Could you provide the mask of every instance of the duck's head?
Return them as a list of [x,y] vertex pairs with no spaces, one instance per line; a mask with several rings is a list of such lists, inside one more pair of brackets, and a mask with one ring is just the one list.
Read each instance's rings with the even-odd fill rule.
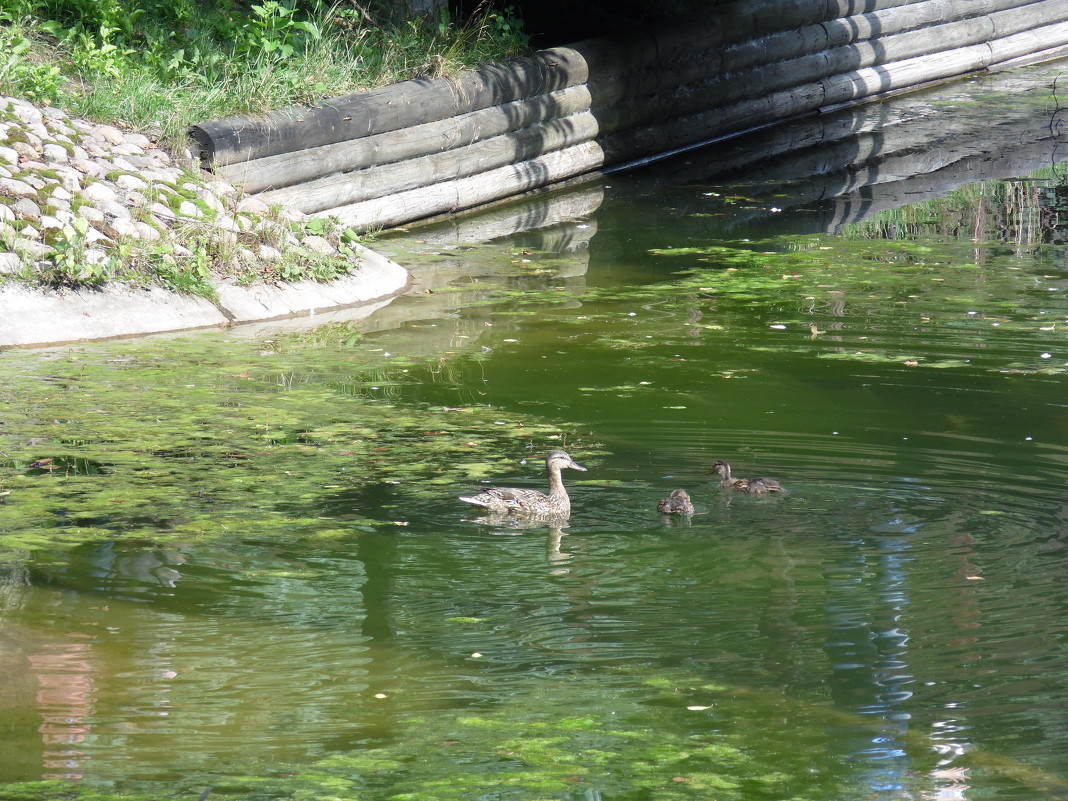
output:
[[564,450],[554,450],[547,455],[546,459],[546,463],[549,470],[568,468],[586,472],[586,468],[576,463]]
[[723,477],[729,476],[730,472],[730,467],[728,463],[722,460],[717,460],[708,472]]

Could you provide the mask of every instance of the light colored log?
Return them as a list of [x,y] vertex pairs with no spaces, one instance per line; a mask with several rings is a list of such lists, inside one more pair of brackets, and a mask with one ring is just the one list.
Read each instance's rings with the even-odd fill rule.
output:
[[539,125],[525,128],[444,152],[391,164],[333,176],[260,194],[261,199],[271,204],[279,204],[306,213],[313,213],[381,196],[455,180],[510,164],[528,161],[535,157],[593,139],[599,133],[596,119],[587,111]]
[[604,163],[604,154],[596,142],[586,142],[518,164],[510,165],[473,176],[336,208],[330,211],[344,224],[359,230],[370,230],[394,226],[442,213],[466,209],[596,170]]

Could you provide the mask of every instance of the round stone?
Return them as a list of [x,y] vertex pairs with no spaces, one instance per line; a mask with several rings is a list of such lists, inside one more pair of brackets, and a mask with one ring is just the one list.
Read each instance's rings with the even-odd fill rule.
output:
[[119,145],[125,143],[125,138],[123,132],[113,126],[107,125],[98,125],[94,133],[94,137],[102,140],[111,145]]
[[82,189],[81,194],[87,199],[94,202],[105,201],[110,201],[115,202],[118,198],[117,193],[110,187],[104,183],[100,182],[96,182],[89,185]]
[[128,219],[132,216],[129,208],[118,202],[109,200],[101,200],[94,203],[95,207],[106,215],[117,218]]
[[115,180],[115,184],[120,188],[126,190],[138,190],[143,189],[148,186],[146,181],[135,175],[127,174],[122,174]]
[[104,222],[105,216],[103,212],[93,206],[82,206],[77,210],[77,214],[94,224],[99,224]]
[[0,178],[0,194],[12,196],[22,196],[36,194],[36,190],[29,183],[17,179],[5,178]]
[[12,204],[12,208],[18,217],[23,219],[34,220],[38,220],[41,216],[41,207],[34,201],[27,197],[21,197]]
[[142,134],[133,132],[126,132],[124,135],[124,139],[127,144],[143,149],[149,148],[153,146],[152,141],[146,136]]
[[0,253],[0,274],[7,273],[9,274],[17,271],[21,268],[22,260],[16,253]]
[[333,245],[326,239],[317,235],[305,236],[300,243],[307,249],[315,253],[322,255],[336,255],[337,252]]
[[144,222],[139,221],[135,221],[134,225],[137,232],[138,237],[143,240],[149,242],[154,242],[159,240],[161,236],[161,232],[156,228]]
[[97,265],[105,262],[108,258],[108,254],[104,250],[97,248],[93,248],[85,251],[84,256],[86,263],[93,265]]
[[73,158],[70,163],[75,169],[84,174],[94,177],[102,177],[106,174],[106,170],[95,161],[90,158],[83,159],[81,158]]
[[178,214],[181,216],[199,219],[203,217],[204,215],[201,209],[195,204],[188,200],[183,202],[179,205]]
[[270,206],[264,201],[255,197],[245,197],[237,205],[238,210],[250,213],[262,215],[270,212]]
[[164,204],[157,202],[155,202],[149,205],[148,210],[156,217],[167,219],[175,219],[176,215],[174,211]]
[[140,238],[139,232],[135,224],[132,220],[124,218],[116,218],[105,224],[103,228],[104,232],[109,236],[113,238],[121,238],[125,237],[136,238]]
[[40,153],[26,142],[18,141],[11,144],[11,148],[16,151],[20,160],[38,160]]
[[264,261],[271,263],[279,261],[282,259],[282,253],[277,249],[268,245],[264,244],[258,248],[258,257]]
[[43,147],[43,154],[46,160],[54,164],[66,164],[69,160],[69,155],[66,149],[59,145],[53,144],[45,144]]

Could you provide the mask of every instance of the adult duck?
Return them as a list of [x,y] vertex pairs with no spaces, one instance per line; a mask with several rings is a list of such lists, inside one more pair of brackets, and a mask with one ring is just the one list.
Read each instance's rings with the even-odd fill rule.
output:
[[676,489],[671,492],[669,496],[660,500],[657,506],[657,510],[662,514],[669,515],[673,514],[692,515],[695,510],[690,497],[686,490],[682,489]]
[[546,466],[550,490],[548,495],[536,490],[523,488],[492,488],[473,496],[460,496],[460,500],[496,512],[522,516],[539,517],[567,517],[570,513],[570,500],[561,476],[561,470],[565,468],[586,471],[586,468],[578,464],[563,450],[554,450],[546,456]]
[[731,476],[731,467],[726,461],[718,460],[713,466],[710,472],[720,477],[720,488],[747,494],[762,495],[772,492],[787,492],[777,480],[765,477],[758,477],[736,478]]

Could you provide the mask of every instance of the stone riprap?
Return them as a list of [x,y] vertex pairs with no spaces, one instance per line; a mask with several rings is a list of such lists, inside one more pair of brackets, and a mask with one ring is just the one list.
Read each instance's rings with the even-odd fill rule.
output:
[[[407,285],[407,271],[357,244],[342,242],[337,226],[307,226],[308,216],[244,196],[230,184],[205,177],[186,154],[178,160],[145,135],[73,118],[57,108],[39,107],[21,99],[0,97],[0,346],[118,336],[293,315],[327,307],[359,303],[397,293]],[[60,262],[66,269],[112,264],[134,252],[148,258],[159,253],[176,260],[192,257],[191,239],[213,243],[214,252],[225,252],[238,273],[255,275],[286,258],[347,259],[348,274],[334,282],[247,283],[219,276],[213,302],[151,287],[110,286],[108,291],[33,287],[17,279],[53,273]],[[32,330],[35,318],[49,318],[40,336]],[[176,314],[160,315],[163,306],[173,306]]]

